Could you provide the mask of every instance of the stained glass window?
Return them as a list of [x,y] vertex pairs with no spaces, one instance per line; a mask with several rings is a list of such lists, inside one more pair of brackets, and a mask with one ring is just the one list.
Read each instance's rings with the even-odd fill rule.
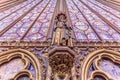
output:
[[[94,6],[96,5],[92,6],[91,5],[88,0],[83,0],[81,3],[81,1],[77,0],[73,1],[67,0],[68,7],[70,16],[72,17],[70,18],[74,20],[72,20],[73,25],[75,25],[74,27],[74,31],[78,40],[82,39],[95,40],[100,40],[98,39],[105,40],[114,40],[112,41],[116,40],[120,40],[120,36],[118,32],[116,31],[110,26],[99,17],[86,6],[89,3],[89,6],[93,8],[94,9],[95,7]],[[79,28],[77,27],[78,25],[82,25],[78,27],[81,27]],[[82,2],[83,2],[86,4],[85,6]],[[101,14],[104,12],[106,11],[102,11]],[[95,10],[100,10],[99,8]],[[109,17],[110,16],[106,17],[109,18]],[[98,35],[99,37],[99,38],[97,37]],[[82,31],[77,31],[80,30]],[[86,18],[86,22],[85,20]],[[87,28],[88,26],[88,30]],[[94,3],[94,0],[93,1]],[[77,23],[77,26],[76,25]]]
[[94,80],[107,80],[101,76],[96,76],[95,75]]
[[[54,8],[56,4],[56,0],[47,1],[43,0],[45,1],[37,0],[28,0],[28,1],[24,3],[19,5],[15,8],[11,8],[10,10],[3,12],[0,13],[0,15],[4,15],[2,14],[6,13],[5,15],[0,17],[1,21],[0,19],[0,23],[1,29],[0,27],[0,32],[4,31],[4,29],[9,28],[2,36],[1,34],[0,40],[20,40],[24,38],[25,36],[25,40],[45,40],[46,38],[50,23],[50,21],[52,17],[54,10]],[[8,12],[10,13],[7,13]],[[27,32],[29,33],[26,33]]]
[[22,70],[23,68],[24,70],[24,66],[25,66],[23,61],[21,60],[23,59],[21,59],[17,58],[19,59],[14,59],[0,66],[0,79],[2,80],[6,80],[10,79],[12,75],[16,75],[14,74]]
[[100,68],[107,73],[115,80],[119,80],[120,78],[120,65],[115,63],[112,61],[108,59],[102,59],[99,64]]
[[[52,26],[51,27],[52,22],[53,14],[55,14],[55,8],[57,0],[46,0],[48,1],[42,0],[27,0],[22,3],[10,8],[7,10],[0,12],[0,41],[20,40],[25,40],[30,41],[28,40],[35,41],[33,40],[45,41],[49,31]],[[70,18],[73,29],[75,36],[78,41],[112,41],[119,41],[120,39],[120,12],[95,0],[66,0],[66,3]],[[103,18],[102,18],[96,14],[100,14]],[[104,17],[107,21],[107,22],[104,20],[103,19]],[[112,26],[110,25],[111,23],[112,25]],[[107,23],[109,22],[110,24]]]

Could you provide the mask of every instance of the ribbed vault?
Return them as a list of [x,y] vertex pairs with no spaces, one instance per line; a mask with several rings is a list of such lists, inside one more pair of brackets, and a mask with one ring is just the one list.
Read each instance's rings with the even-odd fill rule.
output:
[[[56,10],[60,7],[58,7],[59,3],[59,0],[46,0],[48,1],[42,0],[21,0],[21,1],[20,5],[13,0],[12,1],[7,4],[9,4],[12,2],[14,6],[9,8],[4,9],[4,11],[1,7],[0,18],[0,40],[3,41],[8,41],[12,40],[17,41],[15,40],[34,41],[45,41],[49,39],[52,34],[48,34],[52,31],[54,24],[53,26],[53,22],[55,14],[57,14]],[[120,13],[117,8],[115,9],[109,5],[106,5],[101,2],[103,1],[93,0],[66,0],[66,2],[62,4],[64,4],[65,5],[63,9],[65,8],[70,20],[69,23],[70,25],[73,29],[73,37],[76,38],[77,41],[119,41],[120,39],[120,17],[119,15]],[[6,5],[2,5],[2,6],[7,7]]]

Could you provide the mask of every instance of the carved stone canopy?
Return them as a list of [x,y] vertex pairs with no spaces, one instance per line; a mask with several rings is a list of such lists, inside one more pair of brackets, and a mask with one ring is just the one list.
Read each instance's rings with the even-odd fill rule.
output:
[[66,46],[58,46],[52,49],[46,54],[45,55],[49,57],[50,57],[58,52],[62,52],[60,53],[66,52],[71,55],[71,56],[75,58],[76,57],[78,56],[78,53]]

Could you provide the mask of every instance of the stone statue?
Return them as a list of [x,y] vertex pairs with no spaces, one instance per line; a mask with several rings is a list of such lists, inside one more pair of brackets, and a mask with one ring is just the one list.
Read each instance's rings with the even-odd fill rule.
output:
[[70,35],[71,31],[71,28],[67,26],[66,21],[67,23],[67,18],[65,14],[61,13],[60,15],[59,13],[57,17],[56,15],[55,22],[55,26],[54,31],[53,42],[51,43],[58,45],[68,45],[70,37],[71,37],[71,33]]

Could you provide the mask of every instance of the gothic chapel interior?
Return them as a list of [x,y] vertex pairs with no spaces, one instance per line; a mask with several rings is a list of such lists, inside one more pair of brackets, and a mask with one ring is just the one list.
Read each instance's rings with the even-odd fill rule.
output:
[[120,0],[0,0],[0,80],[120,80]]

